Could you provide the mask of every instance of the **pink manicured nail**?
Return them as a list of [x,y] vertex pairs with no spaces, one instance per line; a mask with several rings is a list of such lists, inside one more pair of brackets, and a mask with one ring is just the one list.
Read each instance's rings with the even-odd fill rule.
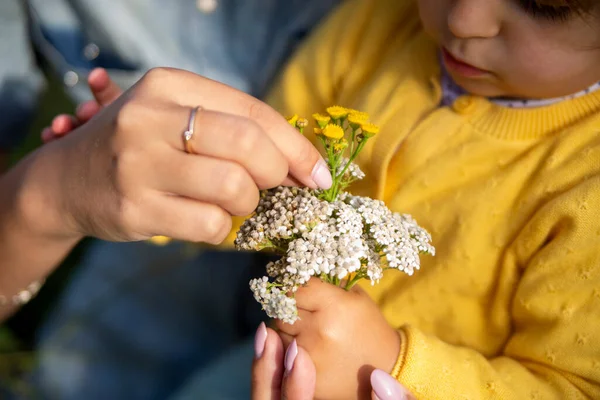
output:
[[259,326],[255,335],[254,346],[256,359],[261,358],[265,348],[267,336],[267,329],[265,323],[261,322]]
[[285,369],[285,375],[288,376],[291,372],[293,368],[295,360],[298,354],[298,349],[296,340],[294,339],[292,343],[291,343],[286,351],[284,363]]
[[372,388],[375,393],[377,399],[382,400],[407,400],[407,394],[398,381],[382,370],[376,369],[371,375],[371,382]]
[[331,174],[327,165],[323,159],[322,159],[317,162],[314,168],[312,174],[312,178],[315,183],[319,188],[324,189],[329,189],[333,183]]

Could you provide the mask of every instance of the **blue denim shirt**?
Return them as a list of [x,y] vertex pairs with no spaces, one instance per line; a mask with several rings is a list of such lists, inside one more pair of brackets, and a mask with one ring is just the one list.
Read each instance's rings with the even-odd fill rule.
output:
[[37,96],[43,85],[42,75],[34,62],[34,51],[64,83],[65,88],[76,102],[90,98],[85,79],[88,73],[94,67],[105,67],[122,87],[128,87],[149,69],[158,66],[167,66],[186,69],[230,85],[257,96],[261,96],[281,65],[309,30],[341,0],[44,0],[1,0],[0,6],[0,149],[14,145],[25,131],[35,109]]

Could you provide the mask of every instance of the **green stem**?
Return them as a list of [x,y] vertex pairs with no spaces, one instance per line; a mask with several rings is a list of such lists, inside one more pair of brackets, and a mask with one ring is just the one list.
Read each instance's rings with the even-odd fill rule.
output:
[[345,166],[344,168],[337,177],[338,178],[342,178],[345,173],[358,154],[362,149],[363,148],[366,141],[367,140],[362,140],[359,144],[356,150],[351,155],[348,162]]
[[353,154],[355,143],[355,138],[357,129],[355,129],[351,127],[352,131],[350,150],[350,154]]
[[[320,135],[319,137],[326,151],[329,167],[332,174],[332,187],[322,192],[321,198],[329,202],[334,202],[337,198],[342,189],[348,186],[349,182],[344,182],[343,179],[344,175],[352,163],[363,148],[368,138],[365,138],[356,145],[356,135],[357,129],[351,128],[352,132],[351,137],[350,152],[350,156],[347,163],[339,174],[338,169],[341,164],[345,152],[343,151],[336,152],[332,150],[333,147],[328,139]],[[343,119],[334,119],[333,122],[338,125],[343,127]]]
[[364,278],[364,275],[360,273],[357,273],[352,279],[347,282],[344,288],[344,289],[348,291],[349,290],[359,281]]
[[337,198],[338,187],[340,182],[339,181],[339,177],[336,173],[339,166],[340,160],[341,162],[341,157],[336,157],[335,153],[331,152],[329,148],[327,148],[328,162],[332,176],[333,181],[331,188],[325,191],[324,194],[325,200],[332,202]]
[[[351,155],[351,156],[346,164],[340,173],[335,176],[334,179],[335,182],[339,182],[341,180],[351,164],[352,163],[363,148],[366,142],[366,138],[359,143],[359,144],[356,149]],[[335,192],[334,199],[339,195],[340,188],[336,184],[335,188]],[[333,190],[334,186],[332,186]],[[337,172],[337,167],[336,170]]]

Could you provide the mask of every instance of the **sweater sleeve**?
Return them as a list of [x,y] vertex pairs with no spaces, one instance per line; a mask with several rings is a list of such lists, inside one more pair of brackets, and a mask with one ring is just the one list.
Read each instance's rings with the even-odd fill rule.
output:
[[403,43],[413,36],[419,21],[415,0],[407,0],[396,2],[386,2],[367,0],[346,0],[315,29],[290,60],[270,92],[268,103],[285,115],[296,114],[308,117],[316,112],[323,112],[325,108],[344,101],[340,96],[342,92],[349,95],[364,88],[366,77],[378,66],[378,62],[384,55],[392,40],[396,43]]
[[395,377],[412,391],[420,399],[569,399],[600,398],[600,176],[596,175],[555,197],[537,210],[506,253],[505,262],[521,267],[515,276],[515,290],[510,307],[512,330],[501,354],[495,357],[487,358],[474,349],[451,345],[410,326],[403,327],[404,341],[394,372]]

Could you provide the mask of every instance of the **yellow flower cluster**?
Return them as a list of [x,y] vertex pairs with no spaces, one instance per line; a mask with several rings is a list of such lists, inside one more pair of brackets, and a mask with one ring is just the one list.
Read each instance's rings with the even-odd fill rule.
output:
[[344,136],[344,130],[341,126],[333,124],[328,124],[322,131],[322,135],[331,139],[337,139],[335,140],[342,139]]
[[345,139],[343,139],[333,145],[334,151],[336,152],[340,152],[346,149],[349,145],[348,141]]
[[[341,122],[337,125],[343,126],[343,119],[347,120],[348,124],[354,131],[361,130],[364,137],[371,137],[376,135],[380,129],[378,126],[368,122],[370,117],[368,113],[336,105],[327,108],[326,110],[328,115],[320,114],[313,114],[313,117],[321,130],[314,129],[316,134],[324,134],[323,131],[328,125],[331,125],[331,120],[337,123]],[[334,136],[330,136],[324,135],[331,138],[335,138]]]
[[320,129],[323,129],[331,121],[331,117],[330,116],[317,113],[316,113],[312,115]]
[[361,129],[362,133],[365,137],[370,137],[374,136],[379,133],[380,129],[380,127],[374,124],[370,123],[366,123],[361,125]]
[[352,128],[354,129],[358,129],[363,124],[367,123],[369,119],[369,114],[365,112],[355,111],[353,111],[349,113],[348,117],[348,121]]
[[304,118],[299,117],[297,114],[292,115],[294,116],[288,117],[286,119],[289,124],[296,128],[302,133],[303,133],[304,128],[308,126],[308,120]]
[[340,119],[344,118],[348,115],[350,110],[344,107],[339,106],[335,105],[337,106],[332,106],[327,108],[326,110],[329,115],[334,119]]
[[158,246],[163,246],[169,244],[172,240],[172,239],[166,236],[155,236],[147,240],[151,243]]
[[296,124],[299,118],[300,117],[296,114],[292,115],[294,116],[288,117],[286,119],[291,126],[296,127]]

